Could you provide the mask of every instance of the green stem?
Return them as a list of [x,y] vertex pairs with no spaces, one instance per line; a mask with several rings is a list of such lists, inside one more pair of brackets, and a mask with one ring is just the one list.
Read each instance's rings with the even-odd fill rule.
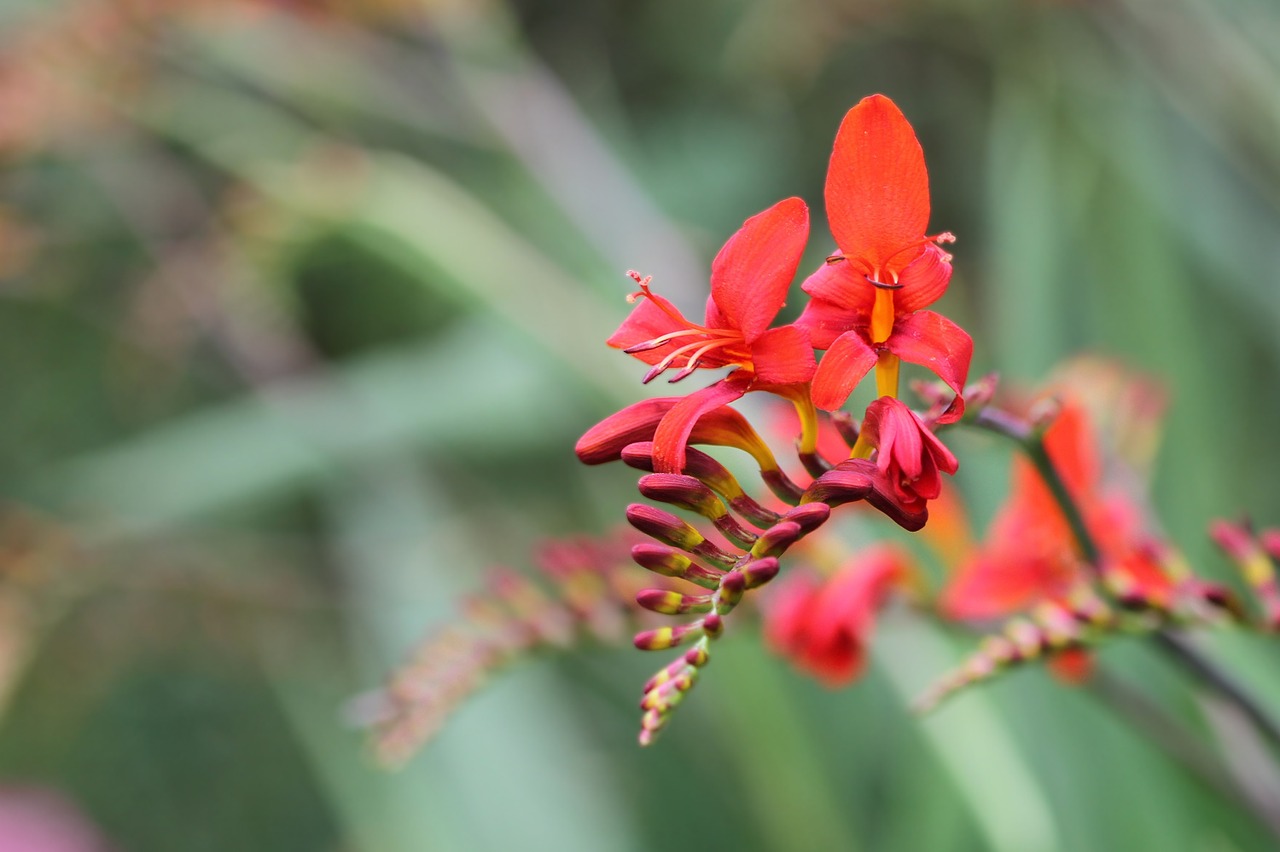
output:
[[[1044,441],[1045,427],[1037,427],[1002,410],[987,407],[972,418],[973,425],[1012,439],[1020,446],[1042,478],[1068,523],[1082,556],[1095,579],[1101,580],[1100,550],[1086,527],[1080,508],[1068,491],[1058,470],[1049,456]],[[1156,631],[1157,647],[1195,679],[1209,687],[1236,709],[1273,748],[1280,751],[1280,724],[1264,709],[1264,705],[1238,680],[1182,637],[1166,629]]]

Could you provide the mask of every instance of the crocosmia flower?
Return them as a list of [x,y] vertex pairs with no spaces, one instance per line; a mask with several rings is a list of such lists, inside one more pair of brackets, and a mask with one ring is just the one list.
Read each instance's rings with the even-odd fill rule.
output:
[[877,613],[892,589],[906,579],[909,561],[901,551],[887,544],[865,549],[824,582],[812,575],[797,574],[778,588],[771,606],[766,610],[765,639],[772,648],[830,687],[844,686],[857,678],[865,668],[867,647]]
[[962,392],[973,350],[970,336],[947,318],[924,309],[944,294],[951,275],[951,256],[939,246],[955,239],[950,233],[926,235],[930,211],[928,180],[922,149],[909,123],[891,100],[879,94],[864,99],[847,113],[837,134],[824,190],[828,217],[839,251],[801,285],[813,298],[796,324],[809,331],[813,347],[827,351],[813,380],[813,400],[820,409],[839,409],[856,385],[875,366],[879,396],[897,396],[899,359],[927,366],[958,395],[942,422],[956,420],[963,412]]
[[654,461],[658,472],[678,473],[684,466],[686,441],[701,415],[735,400],[752,390],[768,390],[808,402],[808,393],[799,394],[795,388],[810,382],[816,365],[806,333],[791,325],[769,328],[782,306],[806,245],[809,223],[808,208],[800,198],[789,198],[747,220],[716,256],[712,266],[709,298],[702,324],[686,319],[673,304],[650,290],[650,280],[633,273],[641,290],[632,297],[640,303],[607,342],[652,366],[645,379],[646,383],[671,368],[676,371],[670,381],[679,381],[698,369],[735,368],[726,378],[685,397],[664,416],[654,435]]
[[895,398],[886,396],[876,400],[869,405],[858,440],[877,449],[876,465],[891,484],[900,500],[907,503],[931,500],[939,496],[942,486],[941,473],[954,474],[958,468],[958,460],[906,405]]

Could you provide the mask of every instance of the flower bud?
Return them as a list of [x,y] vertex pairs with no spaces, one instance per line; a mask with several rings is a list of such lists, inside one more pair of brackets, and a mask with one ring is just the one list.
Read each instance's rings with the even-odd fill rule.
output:
[[[699,480],[726,501],[731,509],[748,521],[760,527],[766,527],[776,522],[779,517],[777,513],[761,505],[745,493],[737,479],[722,465],[709,455],[690,447],[686,452],[686,461],[684,473]],[[628,446],[623,450],[622,458],[625,463],[637,469],[654,472],[653,442],[639,442]]]
[[638,565],[663,576],[677,577],[710,589],[717,588],[723,572],[702,566],[675,549],[660,544],[642,543],[632,547],[632,558]]
[[754,589],[764,585],[776,577],[781,569],[778,559],[773,557],[767,557],[748,562],[736,571],[742,575],[745,589]]
[[830,516],[831,508],[823,502],[807,502],[788,511],[783,515],[783,520],[798,524],[802,535],[807,535],[827,521]]
[[699,673],[696,667],[684,665],[669,678],[655,685],[652,689],[646,690],[640,702],[641,709],[646,710],[655,709],[664,712],[668,712],[677,705],[696,682]]
[[791,521],[782,521],[764,532],[752,547],[750,553],[753,558],[781,556],[789,547],[801,538],[803,534],[800,525]]
[[627,519],[636,529],[657,540],[698,556],[726,569],[732,567],[737,558],[707,540],[694,528],[670,513],[644,504],[631,504],[626,511]]
[[646,475],[639,480],[638,487],[644,497],[699,513],[710,520],[725,536],[737,544],[748,548],[756,540],[756,534],[745,529],[728,513],[728,509],[710,489],[696,478],[686,475],[657,473]]
[[636,648],[642,650],[662,650],[678,646],[689,639],[703,635],[703,621],[697,621],[689,624],[673,626],[666,626],[644,631],[635,635],[633,643]]
[[704,643],[699,643],[671,662],[648,679],[643,688],[643,692],[647,693],[674,677],[687,668],[702,668],[710,658]]
[[643,608],[658,613],[672,615],[694,612],[701,613],[710,611],[713,605],[712,595],[686,595],[674,590],[646,589],[636,593],[636,603]]

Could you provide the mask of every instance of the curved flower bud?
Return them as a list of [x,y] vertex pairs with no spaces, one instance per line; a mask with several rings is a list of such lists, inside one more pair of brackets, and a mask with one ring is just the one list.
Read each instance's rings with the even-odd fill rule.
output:
[[941,491],[940,471],[953,475],[959,466],[956,458],[908,407],[896,398],[882,397],[869,405],[859,438],[878,450],[876,464],[902,501],[935,499]]

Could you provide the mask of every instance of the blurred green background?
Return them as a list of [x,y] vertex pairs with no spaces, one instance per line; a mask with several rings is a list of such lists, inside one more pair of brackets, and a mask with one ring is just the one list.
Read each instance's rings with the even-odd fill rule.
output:
[[[382,771],[341,712],[347,698],[377,685],[491,564],[524,565],[541,537],[614,527],[634,494],[632,471],[579,467],[570,448],[587,425],[640,395],[641,366],[602,344],[627,311],[625,269],[638,268],[687,310],[701,304],[711,255],[744,218],[789,194],[807,198],[816,218],[807,267],[831,251],[820,207],[826,161],[841,115],[873,91],[894,97],[918,131],[930,166],[936,229],[956,232],[956,275],[941,308],[973,333],[976,370],[1034,382],[1074,351],[1112,354],[1166,382],[1173,400],[1153,492],[1163,525],[1206,575],[1227,576],[1202,533],[1209,517],[1245,513],[1280,524],[1280,394],[1280,9],[1273,0],[1034,0],[382,1],[10,0],[0,5],[0,637],[0,784],[59,790],[120,850],[1131,850],[1275,849],[1278,779],[1247,734],[1137,641],[1104,650],[1102,667],[1187,724],[1212,765],[1193,772],[1087,689],[1066,689],[1035,669],[967,694],[921,722],[907,703],[970,644],[890,612],[869,677],[850,690],[829,693],[767,654],[748,630],[721,644],[704,680],[655,749],[634,746],[639,684],[662,660],[623,648],[542,659],[496,679],[404,770]],[[962,483],[980,522],[1001,498],[1006,448],[958,436]],[[1215,635],[1207,648],[1280,709],[1274,642]]]

